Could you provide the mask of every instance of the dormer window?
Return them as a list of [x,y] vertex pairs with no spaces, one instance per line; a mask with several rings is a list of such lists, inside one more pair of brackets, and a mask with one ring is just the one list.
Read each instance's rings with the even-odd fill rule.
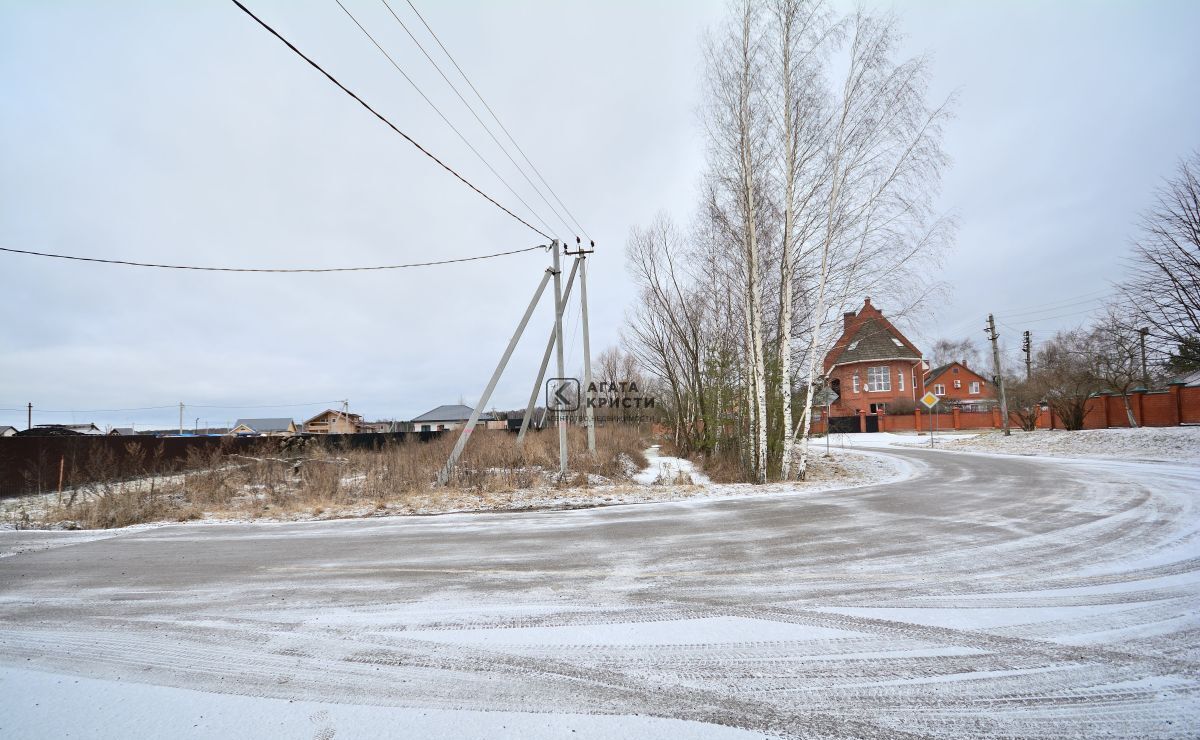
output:
[[892,340],[894,344],[898,347],[903,348],[904,346],[903,342],[897,338],[892,336]]
[[847,349],[850,350],[854,350],[857,346],[859,343],[858,339],[849,344]]

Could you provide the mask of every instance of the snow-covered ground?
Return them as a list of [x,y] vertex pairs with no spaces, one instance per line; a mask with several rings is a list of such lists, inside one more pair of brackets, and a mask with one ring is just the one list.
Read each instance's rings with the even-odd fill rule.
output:
[[[689,500],[580,510],[286,523],[175,525],[111,532],[0,532],[0,543],[20,551],[0,561],[0,736],[7,737],[674,737],[687,738],[814,737],[1194,737],[1200,722],[1200,498],[1200,466],[952,454],[897,447],[886,453],[909,460],[911,478],[858,488],[719,495],[722,486],[678,486],[705,492]],[[836,458],[839,465],[879,458],[848,452]]]
[[[440,740],[463,738],[530,740],[558,740],[562,738],[697,738],[701,740],[750,740],[763,735],[720,725],[644,716],[495,712],[300,701],[220,694],[116,680],[100,680],[0,667],[0,689],[3,693],[0,736],[28,738],[58,738],[77,737],[120,740],[135,738],[309,738],[320,740],[339,738],[406,738]],[[63,706],[73,707],[75,711],[61,712]]]
[[1073,431],[1055,430],[1040,430],[1027,433],[1016,428],[1007,438],[1002,432],[994,431],[964,439],[950,441],[944,444],[944,449],[1012,454],[1080,458],[1136,459],[1200,463],[1200,426],[1148,427],[1128,429],[1121,428]]
[[[976,432],[937,432],[932,439],[927,435],[887,433],[835,434],[829,439],[832,449],[889,448],[933,448],[945,450],[1083,459],[1114,459],[1200,463],[1200,426],[1148,427],[1130,429],[1121,428],[1077,431],[1045,430],[1026,432],[1014,428],[1007,437],[999,430]],[[823,440],[814,443],[819,450],[822,446]]]

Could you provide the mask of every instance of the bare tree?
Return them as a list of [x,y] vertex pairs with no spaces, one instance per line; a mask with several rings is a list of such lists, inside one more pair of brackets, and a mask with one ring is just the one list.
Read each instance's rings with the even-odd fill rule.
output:
[[1017,418],[1019,424],[1024,431],[1029,432],[1036,430],[1037,421],[1041,411],[1041,403],[1045,393],[1041,382],[1037,379],[1028,379],[1011,376],[1006,379],[1007,398],[1011,414]]
[[1194,152],[1191,157],[1180,162],[1176,176],[1157,190],[1155,207],[1143,215],[1140,235],[1135,243],[1128,278],[1119,286],[1133,313],[1151,331],[1150,336],[1163,345],[1194,346],[1200,339],[1200,152]]
[[[744,478],[761,482],[776,473],[784,479],[805,474],[811,425],[811,396],[843,312],[867,295],[905,297],[893,303],[915,305],[928,285],[918,274],[924,260],[935,259],[952,231],[949,222],[933,214],[930,206],[946,160],[939,143],[946,107],[925,104],[927,69],[924,59],[895,60],[899,37],[893,19],[860,13],[837,21],[822,0],[736,0],[727,22],[706,46],[707,86],[703,113],[708,149],[701,210],[688,240],[657,222],[630,237],[629,266],[642,291],[623,340],[645,369],[668,388],[676,441],[706,454],[740,449]],[[839,85],[831,86],[832,58],[839,59]]]
[[[949,236],[953,224],[932,214],[931,205],[947,159],[941,147],[941,125],[948,114],[949,100],[932,107],[926,103],[928,67],[925,59],[894,60],[899,36],[893,16],[876,17],[859,10],[849,21],[849,61],[839,96],[835,100],[827,144],[830,185],[819,242],[814,250],[817,278],[804,379],[809,398],[818,381],[818,358],[832,345],[831,329],[850,300],[870,293],[883,277],[911,276],[920,259],[936,256]],[[808,401],[794,433],[801,438],[797,474],[801,479],[806,474],[813,405]]]
[[1091,333],[1081,330],[1058,332],[1052,339],[1042,345],[1037,357],[1037,374],[1044,388],[1045,400],[1069,431],[1083,429],[1089,399],[1103,389],[1103,384],[1097,377],[1093,367],[1094,348]]
[[934,343],[930,355],[930,361],[933,366],[937,367],[957,361],[961,361],[973,368],[982,367],[980,360],[980,352],[975,342],[969,338],[964,338],[959,340],[941,339]]
[[1106,390],[1120,394],[1123,400],[1129,426],[1138,427],[1130,402],[1129,391],[1142,382],[1140,339],[1137,329],[1129,325],[1121,309],[1115,306],[1109,306],[1105,316],[1091,329],[1088,346],[1093,372],[1097,380],[1106,386]]
[[754,480],[765,483],[767,472],[767,417],[766,361],[763,334],[763,285],[760,236],[764,211],[762,204],[763,179],[768,170],[769,146],[763,100],[764,88],[761,5],[753,0],[740,0],[733,6],[734,18],[722,35],[710,42],[706,50],[709,101],[704,113],[710,148],[710,215],[724,224],[739,257],[736,263],[742,282],[740,294],[745,334],[745,355],[749,385],[746,398],[750,430],[748,446]]

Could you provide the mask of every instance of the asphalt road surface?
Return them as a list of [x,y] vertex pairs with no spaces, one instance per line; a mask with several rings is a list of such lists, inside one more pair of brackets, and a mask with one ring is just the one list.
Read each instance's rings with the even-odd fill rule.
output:
[[[915,450],[888,450],[912,463],[916,475],[902,482],[833,492],[613,507],[583,511],[400,518],[294,524],[174,525],[88,540],[86,535],[0,532],[0,545],[25,551],[0,559],[0,667],[221,694],[340,705],[591,715],[639,715],[707,723],[784,737],[1195,737],[1200,730],[1200,466],[1036,459]],[[30,712],[77,713],[85,737],[88,707],[21,707],[0,684],[0,734],[19,731]],[[354,726],[329,726],[316,737],[355,737]]]

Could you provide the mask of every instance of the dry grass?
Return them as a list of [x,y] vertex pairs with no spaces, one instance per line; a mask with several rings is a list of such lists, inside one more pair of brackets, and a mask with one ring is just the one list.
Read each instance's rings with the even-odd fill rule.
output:
[[80,486],[59,497],[50,495],[32,515],[28,507],[8,518],[20,526],[76,526],[82,528],[110,528],[145,522],[195,519],[206,515],[243,517],[342,514],[411,513],[431,508],[501,508],[513,492],[539,487],[584,487],[599,482],[621,482],[647,464],[642,454],[647,442],[635,428],[612,426],[597,428],[597,454],[587,455],[584,429],[568,429],[571,476],[557,481],[558,439],[555,431],[531,432],[520,450],[512,433],[480,430],[473,434],[447,487],[434,484],[456,440],[452,433],[428,442],[391,443],[377,450],[348,450],[314,439],[290,438],[271,445],[256,455],[233,455],[217,452],[189,459],[186,472],[160,475],[149,460],[139,476],[120,478],[106,472],[106,460],[89,461],[95,482]]

